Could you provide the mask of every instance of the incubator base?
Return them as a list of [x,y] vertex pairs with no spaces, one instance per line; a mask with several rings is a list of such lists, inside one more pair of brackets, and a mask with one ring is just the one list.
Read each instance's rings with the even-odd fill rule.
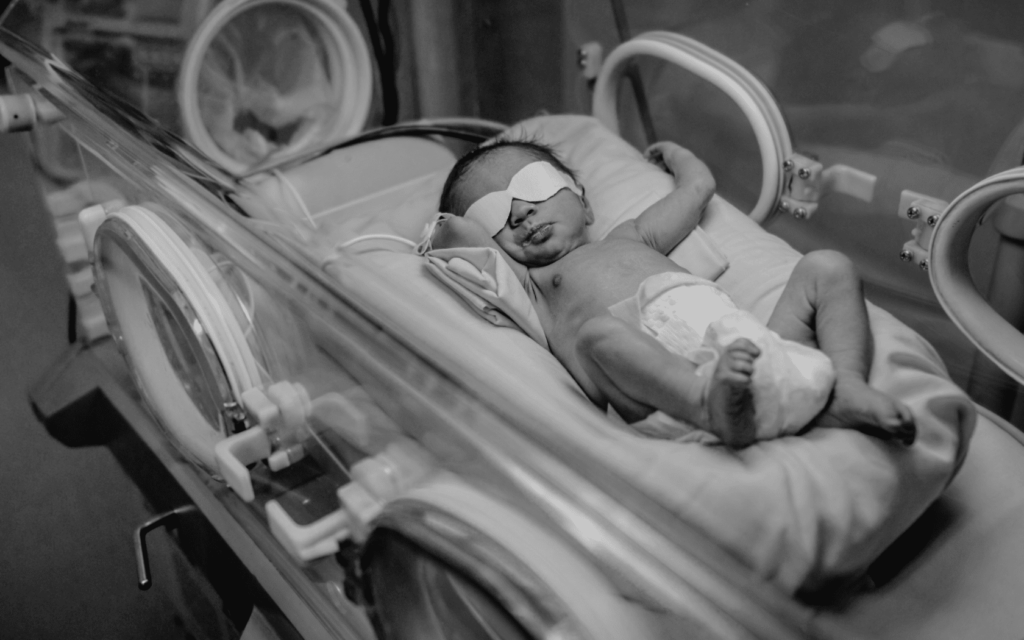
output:
[[[262,523],[228,488],[205,477],[166,440],[134,391],[129,371],[112,341],[104,339],[88,347],[73,344],[29,390],[29,397],[34,411],[53,437],[68,446],[110,445],[129,475],[138,484],[160,485],[146,495],[155,512],[193,503],[200,512],[178,527],[176,538],[184,553],[172,550],[174,576],[160,571],[161,566],[154,564],[153,584],[173,582],[183,601],[190,607],[201,601],[203,607],[185,624],[207,637],[222,638],[279,639],[329,637],[349,638],[372,637],[367,626],[358,629],[325,622],[313,612],[308,602],[327,597],[297,569],[287,576],[269,558],[284,553]],[[150,549],[168,544],[165,538],[152,538]]]

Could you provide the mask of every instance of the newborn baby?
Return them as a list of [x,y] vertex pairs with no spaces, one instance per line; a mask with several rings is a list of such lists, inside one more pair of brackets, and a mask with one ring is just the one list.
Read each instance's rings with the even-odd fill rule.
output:
[[459,160],[447,178],[439,209],[454,214],[434,230],[433,248],[492,247],[500,253],[524,287],[538,315],[551,350],[597,406],[611,406],[628,422],[640,421],[657,411],[714,434],[730,447],[745,447],[759,438],[779,436],[779,428],[758,431],[756,371],[771,351],[772,369],[782,360],[813,376],[835,376],[834,388],[797,423],[784,425],[782,433],[796,433],[823,407],[818,426],[852,428],[882,438],[912,443],[916,430],[908,407],[866,385],[872,341],[859,278],[849,260],[837,252],[815,251],[799,260],[766,327],[736,307],[713,283],[698,279],[666,256],[697,226],[716,185],[706,166],[690,152],[672,143],[655,144],[647,154],[673,174],[677,188],[633,220],[622,223],[601,240],[591,240],[587,231],[594,218],[580,184],[550,148],[532,141],[503,141],[479,147]]

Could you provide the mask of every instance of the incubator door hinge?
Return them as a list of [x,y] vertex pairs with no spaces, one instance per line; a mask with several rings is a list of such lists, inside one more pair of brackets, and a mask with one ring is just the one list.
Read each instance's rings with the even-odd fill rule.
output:
[[592,87],[596,80],[600,72],[604,59],[603,46],[598,42],[592,41],[582,44],[577,51],[577,64],[584,79],[588,85]]
[[303,562],[338,553],[343,542],[364,543],[373,529],[373,522],[381,512],[384,505],[418,484],[431,475],[435,467],[416,444],[408,440],[399,440],[389,445],[383,452],[360,461],[351,468],[351,481],[337,489],[338,509],[312,523],[304,525],[296,523],[277,500],[269,500],[265,506],[270,531],[278,541],[296,560]]
[[[783,164],[784,178],[782,193],[777,206],[778,211],[790,214],[798,219],[809,219],[817,210],[820,197],[825,191],[841,193],[869,203],[873,200],[877,177],[873,175],[846,165],[839,164],[824,168],[820,162],[794,152]],[[900,253],[901,260],[916,263],[924,272],[929,269],[929,246],[935,226],[948,205],[946,201],[909,190],[902,190],[897,212],[900,217],[917,223],[911,233],[912,238],[905,243]]]
[[838,164],[826,168],[818,161],[798,153],[794,153],[783,162],[783,186],[778,205],[778,211],[790,214],[799,219],[808,219],[817,211],[820,198],[825,191],[841,193],[868,202],[873,199],[876,180],[876,176],[846,165]]
[[943,212],[949,204],[945,201],[909,190],[903,190],[901,196],[898,211],[898,216],[915,222],[916,226],[911,232],[912,238],[905,243],[900,254],[900,260],[916,263],[923,271],[929,270],[929,247],[934,230]]

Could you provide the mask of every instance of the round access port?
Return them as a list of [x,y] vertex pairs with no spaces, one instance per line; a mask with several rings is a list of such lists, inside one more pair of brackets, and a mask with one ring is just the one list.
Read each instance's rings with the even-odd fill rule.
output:
[[455,476],[441,475],[387,505],[365,547],[361,560],[364,593],[377,634],[383,640],[424,640],[460,638],[503,640],[570,638],[597,640],[654,638],[647,626],[647,618],[617,592],[598,569],[563,540],[513,508],[473,488]]
[[225,170],[239,174],[258,164],[305,150],[311,146],[348,137],[362,130],[368,115],[373,93],[373,76],[369,53],[358,26],[344,9],[345,3],[332,0],[226,0],[209,13],[188,46],[179,78],[178,100],[187,139]]
[[302,357],[307,348],[304,335],[296,329],[296,322],[263,289],[220,255],[185,237],[154,212],[142,206],[129,206],[111,214],[99,227],[95,242],[97,291],[113,336],[127,361],[142,395],[171,440],[193,461],[217,476],[214,445],[235,431],[242,416],[236,409],[245,390],[267,383],[302,367]]

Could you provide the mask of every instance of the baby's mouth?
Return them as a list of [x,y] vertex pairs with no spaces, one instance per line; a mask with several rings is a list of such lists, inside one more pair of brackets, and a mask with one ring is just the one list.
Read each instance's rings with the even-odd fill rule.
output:
[[551,235],[552,223],[542,223],[533,228],[528,232],[523,244],[530,244],[534,245],[544,243]]

